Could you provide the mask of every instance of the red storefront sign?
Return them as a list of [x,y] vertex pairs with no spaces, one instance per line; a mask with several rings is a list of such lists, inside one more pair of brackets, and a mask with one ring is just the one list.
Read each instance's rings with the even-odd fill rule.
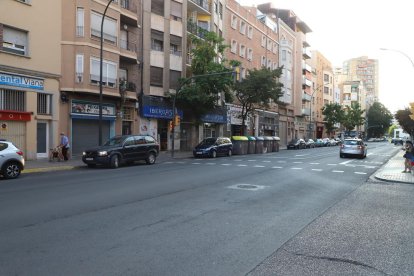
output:
[[0,110],[0,120],[7,121],[31,121],[31,114],[30,112],[26,112],[12,111]]

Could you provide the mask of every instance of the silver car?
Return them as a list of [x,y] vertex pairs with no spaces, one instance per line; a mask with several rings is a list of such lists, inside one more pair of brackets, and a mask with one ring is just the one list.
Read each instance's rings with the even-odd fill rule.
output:
[[367,154],[367,145],[360,139],[345,139],[340,147],[340,158],[342,158],[348,156],[355,156],[361,158],[365,158]]
[[23,170],[25,164],[25,160],[23,156],[23,152],[18,148],[11,142],[3,140],[0,140],[0,173],[4,178],[9,179],[17,178]]

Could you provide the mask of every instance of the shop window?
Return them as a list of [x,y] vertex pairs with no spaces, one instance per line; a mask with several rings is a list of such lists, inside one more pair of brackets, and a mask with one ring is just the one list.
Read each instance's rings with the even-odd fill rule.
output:
[[0,89],[0,110],[24,111],[26,111],[25,99],[25,95],[24,91],[10,90],[4,89]]

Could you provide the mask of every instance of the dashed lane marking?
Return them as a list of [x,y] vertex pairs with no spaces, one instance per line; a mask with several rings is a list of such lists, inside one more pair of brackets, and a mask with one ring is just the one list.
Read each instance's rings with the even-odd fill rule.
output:
[[324,170],[320,169],[312,169],[312,171],[319,171],[319,172]]
[[295,170],[302,170],[304,168],[293,167],[290,169]]
[[336,173],[343,173],[345,171],[334,170],[331,172]]
[[364,175],[368,173],[363,172],[354,172],[355,174],[359,174]]
[[319,165],[321,163],[310,163],[308,164],[315,165]]
[[252,167],[259,168],[264,168],[265,166],[260,165],[256,165]]
[[271,168],[278,169],[282,169],[284,167],[274,166]]

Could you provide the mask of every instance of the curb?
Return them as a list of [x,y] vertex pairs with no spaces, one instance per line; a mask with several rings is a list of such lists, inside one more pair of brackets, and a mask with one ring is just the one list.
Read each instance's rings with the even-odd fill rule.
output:
[[57,171],[67,170],[71,170],[83,167],[81,166],[63,166],[59,167],[52,167],[34,168],[26,169],[21,172],[23,174],[38,173],[42,172]]

